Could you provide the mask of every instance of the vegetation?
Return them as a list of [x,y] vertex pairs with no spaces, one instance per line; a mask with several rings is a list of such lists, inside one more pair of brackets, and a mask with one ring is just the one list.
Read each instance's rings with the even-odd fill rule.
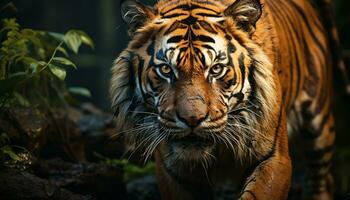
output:
[[65,67],[77,67],[74,63],[68,59],[68,53],[67,48],[77,54],[79,48],[83,43],[93,48],[93,44],[91,39],[86,33],[76,30],[71,30],[64,34],[55,33],[22,28],[20,26],[15,19],[3,19],[3,27],[0,31],[2,39],[0,53],[0,97],[1,107],[18,106],[26,106],[47,105],[54,106],[66,104],[69,95],[69,91],[87,95],[89,94],[87,90],[74,88],[70,90],[66,87],[64,80],[66,76],[66,72]]
[[104,156],[98,153],[95,153],[95,156],[108,165],[114,165],[112,164],[120,165],[123,167],[124,175],[124,181],[129,182],[134,179],[139,178],[146,175],[153,174],[155,173],[155,163],[153,162],[148,162],[145,166],[141,167],[137,165],[133,164],[128,160],[124,159],[112,159]]
[[[68,59],[68,49],[77,54],[80,46],[85,44],[93,48],[93,43],[90,37],[82,31],[76,30],[71,30],[64,34],[35,30],[21,27],[14,18],[2,20],[3,27],[0,31],[1,46],[0,51],[0,114],[6,110],[21,107],[39,108],[44,113],[49,112],[53,108],[66,106],[72,98],[70,94],[75,93],[83,95],[90,95],[89,91],[83,88],[67,88],[64,80],[66,76],[66,67],[70,67],[77,68],[75,64]],[[17,161],[21,158],[14,152],[13,148],[20,149],[22,148],[10,145],[10,140],[6,133],[1,132],[0,139],[0,159],[3,163],[8,158]]]
[[[77,94],[87,96],[91,95],[89,91],[83,88],[75,87],[68,88],[65,83],[65,79],[67,75],[66,68],[71,67],[77,69],[77,67],[69,58],[69,53],[77,54],[80,46],[84,44],[94,49],[93,41],[87,34],[79,30],[70,30],[65,34],[23,28],[18,24],[14,18],[2,20],[3,27],[0,31],[1,46],[0,51],[0,114],[5,110],[9,110],[20,107],[25,108],[37,108],[44,113],[53,113],[55,109],[66,108],[73,101],[72,94]],[[14,163],[23,161],[24,156],[23,152],[27,152],[25,148],[11,144],[11,140],[6,133],[2,131],[0,126],[0,163],[8,166]],[[124,171],[124,180],[128,181],[144,175],[154,173],[154,163],[149,163],[144,167],[140,167],[130,163],[126,160],[112,159],[96,154],[106,165],[119,165],[123,167]],[[55,120],[53,115],[48,115],[54,118],[50,120]]]

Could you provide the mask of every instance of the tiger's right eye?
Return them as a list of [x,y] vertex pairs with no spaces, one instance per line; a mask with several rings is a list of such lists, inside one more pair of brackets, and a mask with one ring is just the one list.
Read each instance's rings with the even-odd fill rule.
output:
[[165,76],[169,76],[172,72],[172,70],[170,66],[166,65],[162,65],[160,68],[160,72]]

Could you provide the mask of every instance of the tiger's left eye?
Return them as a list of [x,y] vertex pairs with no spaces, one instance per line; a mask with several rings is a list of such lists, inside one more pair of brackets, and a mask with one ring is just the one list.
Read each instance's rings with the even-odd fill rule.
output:
[[210,74],[215,75],[213,76],[218,76],[223,72],[224,68],[224,66],[220,64],[217,64],[213,66],[210,70]]
[[162,74],[167,76],[171,74],[172,70],[170,66],[166,65],[164,65],[160,67],[160,71]]

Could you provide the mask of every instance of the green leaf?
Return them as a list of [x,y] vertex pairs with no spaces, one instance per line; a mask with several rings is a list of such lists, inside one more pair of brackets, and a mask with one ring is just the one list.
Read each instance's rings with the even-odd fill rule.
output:
[[38,64],[42,66],[44,66],[48,64],[44,61],[39,61]]
[[23,56],[21,56],[16,59],[15,62],[22,62],[26,64],[32,63],[33,62],[37,62],[37,60],[32,57],[31,57],[27,55]]
[[51,32],[47,32],[41,31],[40,33],[44,35],[48,34],[48,35],[52,37],[58,41],[64,41],[64,39],[65,35],[60,33]]
[[54,61],[58,63],[63,65],[75,67],[73,68],[77,69],[76,65],[71,61],[66,58],[62,57],[54,57],[53,60]]
[[73,94],[79,95],[87,97],[91,97],[91,93],[88,89],[80,87],[71,87],[69,88],[69,92],[71,92]]
[[7,155],[12,159],[16,161],[19,161],[20,159],[20,157],[16,154],[15,154],[10,146],[5,146],[1,148],[1,151],[5,154]]
[[9,19],[5,19],[3,20],[4,26],[2,27],[5,27],[1,29],[0,32],[2,32],[6,30],[18,31],[20,27],[21,26],[17,23],[15,18],[11,18]]
[[66,51],[67,50],[62,47],[58,47],[57,50],[64,54],[66,56],[68,56],[68,52]]
[[33,71],[31,73],[33,74],[37,72],[38,70],[39,63],[38,62],[34,62],[30,64],[30,69]]
[[82,42],[80,35],[75,31],[69,31],[69,33],[68,31],[64,37],[64,41],[68,48],[72,50],[73,52],[77,54],[80,46],[81,46]]
[[52,64],[50,64],[48,65],[50,70],[55,76],[61,80],[65,80],[66,74],[66,70],[60,67],[56,66]]
[[93,41],[89,35],[82,31],[77,31],[77,32],[80,36],[83,43],[89,46],[93,49],[94,49],[94,45]]

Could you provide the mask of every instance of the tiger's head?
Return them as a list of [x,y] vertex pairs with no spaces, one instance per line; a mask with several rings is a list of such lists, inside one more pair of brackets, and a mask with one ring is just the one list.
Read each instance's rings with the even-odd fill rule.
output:
[[269,114],[270,110],[276,106],[275,91],[275,83],[272,72],[272,66],[262,49],[253,40],[256,24],[263,13],[259,0],[236,0],[233,4],[228,1],[188,0],[167,0],[160,1],[152,8],[146,6],[135,0],[126,0],[121,3],[122,17],[129,27],[129,33],[132,39],[128,46],[117,59],[112,70],[111,89],[112,103],[117,121],[124,134],[130,138],[135,148],[144,146],[146,158],[161,146],[166,149],[166,155],[164,159],[175,162],[194,161],[213,157],[219,146],[226,146],[239,158],[244,157],[263,136],[259,130],[270,121]]

